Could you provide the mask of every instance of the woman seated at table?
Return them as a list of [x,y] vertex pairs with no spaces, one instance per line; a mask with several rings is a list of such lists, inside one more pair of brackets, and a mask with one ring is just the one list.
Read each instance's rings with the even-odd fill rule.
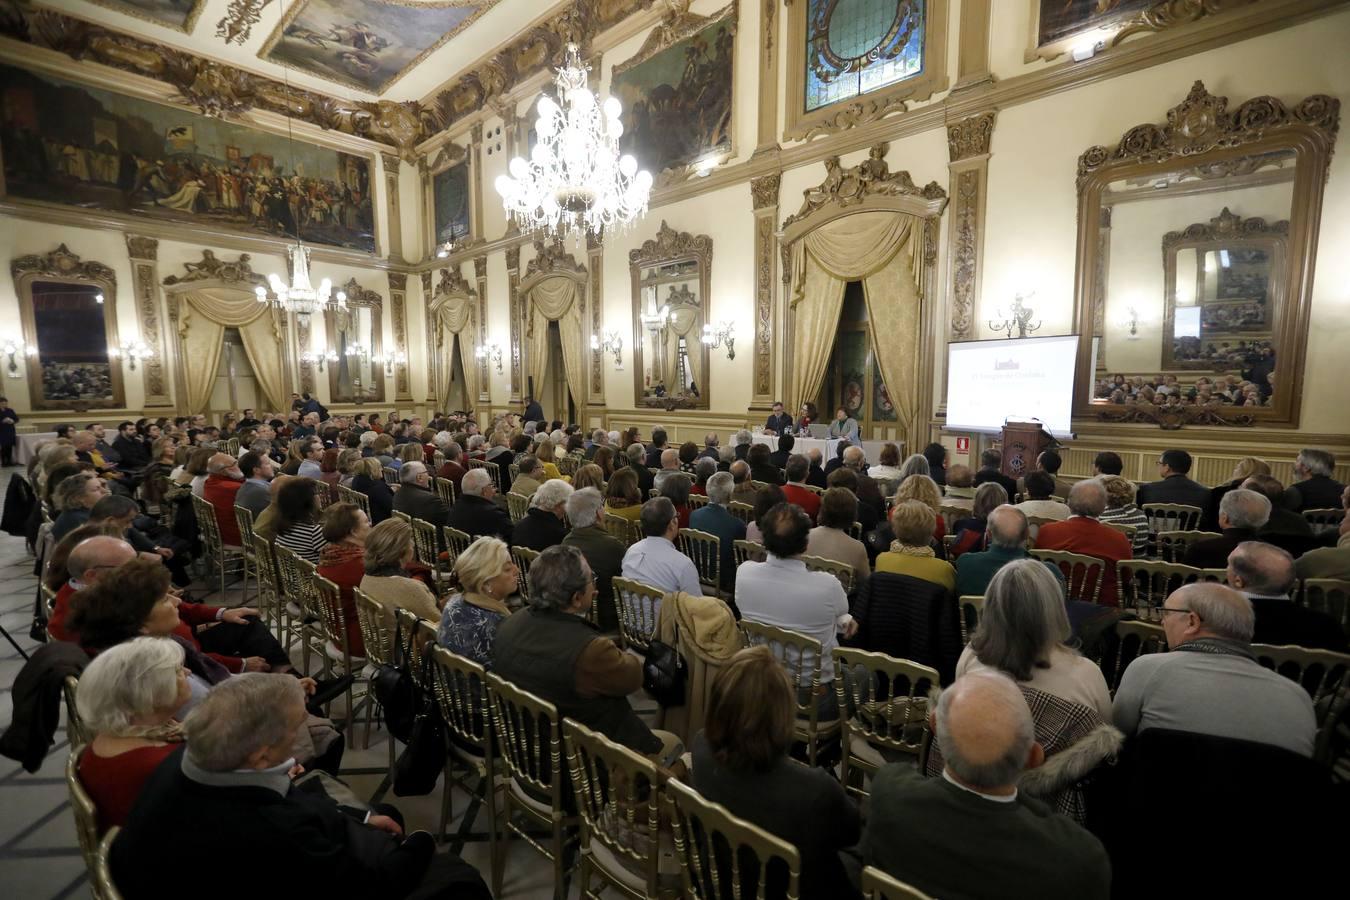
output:
[[80,675],[75,704],[84,728],[95,736],[79,757],[79,779],[95,804],[100,831],[123,825],[143,785],[153,771],[184,739],[174,714],[192,699],[183,647],[176,642],[140,636],[101,652]]

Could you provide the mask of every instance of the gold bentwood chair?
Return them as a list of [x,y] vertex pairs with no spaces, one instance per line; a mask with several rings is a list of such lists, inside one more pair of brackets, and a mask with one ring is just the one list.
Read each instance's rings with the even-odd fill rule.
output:
[[615,576],[611,578],[612,594],[618,614],[621,641],[625,649],[630,649],[645,654],[650,644],[656,626],[658,607],[664,595],[663,590],[629,579]]
[[[498,796],[502,789],[501,766],[494,749],[485,669],[475,662],[439,646],[433,646],[432,684],[440,712],[447,729],[447,753],[441,815],[438,836],[444,839],[448,824],[452,817],[452,784],[458,784],[472,799],[486,808],[491,868],[495,871],[499,840],[497,818]],[[473,817],[466,813],[466,822]]]
[[678,531],[676,546],[681,552],[694,563],[705,595],[721,598],[723,594],[720,582],[720,539],[717,535],[691,528],[683,528]]
[[891,876],[878,868],[867,866],[862,871],[862,893],[865,900],[935,900],[931,896],[914,887]]
[[742,619],[738,624],[747,646],[766,645],[788,672],[797,691],[796,707],[795,738],[797,742],[805,744],[810,765],[815,766],[822,742],[838,735],[841,727],[839,718],[824,722],[820,721],[818,701],[830,688],[822,682],[821,676],[823,664],[821,642],[804,634],[753,621]]
[[725,897],[764,900],[781,897],[795,900],[799,897],[800,853],[796,847],[749,822],[733,815],[722,805],[710,802],[695,790],[677,779],[666,784],[668,814],[672,823],[675,847],[681,870],[682,895],[700,900],[720,900]]
[[1099,600],[1104,571],[1107,563],[1098,557],[1066,551],[1033,549],[1029,551],[1031,557],[1056,565],[1064,576],[1068,599],[1096,604]]
[[879,767],[876,761],[881,751],[918,756],[925,745],[928,731],[929,694],[939,686],[939,673],[931,667],[879,653],[852,648],[836,648],[833,652],[836,672],[835,685],[841,715],[848,713],[843,724],[840,780],[846,791],[866,796],[861,776],[854,785],[851,773],[856,770],[864,777],[874,775]]

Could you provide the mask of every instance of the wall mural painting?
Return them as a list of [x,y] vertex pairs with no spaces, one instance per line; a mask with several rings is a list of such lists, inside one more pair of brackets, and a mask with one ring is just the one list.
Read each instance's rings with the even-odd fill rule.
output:
[[1125,19],[1154,4],[1155,0],[1040,0],[1037,34],[1037,45],[1042,46],[1072,37],[1087,31],[1119,24]]
[[272,33],[259,55],[271,62],[293,66],[316,76],[378,95],[435,49],[465,28],[499,0],[442,0],[438,2],[413,3],[394,0],[299,0],[287,13],[282,24]]
[[615,67],[610,92],[622,102],[624,131],[619,143],[623,152],[635,155],[640,167],[656,173],[732,151],[733,56],[735,36],[735,17],[729,17],[715,22],[630,68]]
[[811,111],[862,95],[921,74],[924,68],[925,0],[809,0],[807,10],[805,111]]
[[10,197],[123,213],[174,222],[227,227],[270,235],[301,235],[307,242],[374,252],[376,246],[368,159],[297,141],[293,145],[280,136],[141,99],[124,96],[0,65],[0,152],[3,156],[6,189]]
[[433,176],[433,185],[436,243],[440,244],[465,238],[471,232],[470,205],[470,186],[467,163],[459,163]]
[[191,32],[206,0],[92,0],[95,4],[142,19],[154,22],[185,33]]

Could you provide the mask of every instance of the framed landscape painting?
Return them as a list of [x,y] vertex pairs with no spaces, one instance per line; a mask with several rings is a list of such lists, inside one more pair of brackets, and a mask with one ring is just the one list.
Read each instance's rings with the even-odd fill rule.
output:
[[1049,59],[1068,51],[1076,39],[1083,38],[1093,31],[1117,26],[1153,4],[1156,0],[1033,0],[1033,50],[1027,55]]
[[0,64],[0,155],[3,159],[5,193],[9,198],[105,211],[191,225],[228,228],[257,234],[299,237],[308,242],[369,252],[376,249],[369,159],[353,155],[173,107]]
[[436,244],[458,241],[469,236],[471,232],[471,194],[469,176],[469,165],[467,161],[462,161],[432,176],[435,238]]

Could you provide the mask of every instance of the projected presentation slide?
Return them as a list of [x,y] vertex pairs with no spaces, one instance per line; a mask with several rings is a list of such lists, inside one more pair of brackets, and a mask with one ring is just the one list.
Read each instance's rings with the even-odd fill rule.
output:
[[1059,436],[1067,436],[1070,431],[1078,336],[1067,336],[954,343],[949,345],[947,424],[949,430],[998,432],[1006,420],[1039,420],[1047,431]]

